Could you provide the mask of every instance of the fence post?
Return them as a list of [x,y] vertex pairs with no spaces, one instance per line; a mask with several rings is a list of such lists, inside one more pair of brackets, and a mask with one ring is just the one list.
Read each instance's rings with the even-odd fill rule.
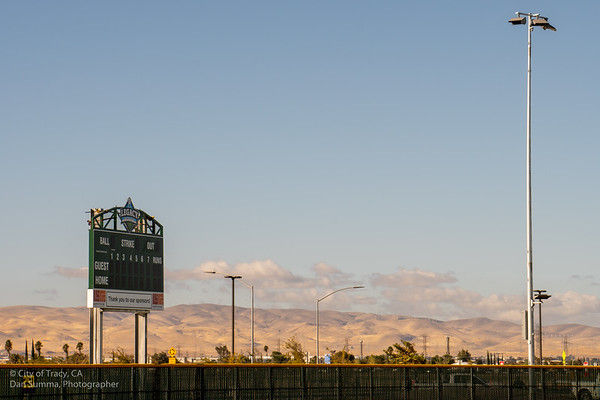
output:
[[512,400],[512,370],[510,367],[508,370],[507,368],[508,374],[508,380],[507,378],[508,385],[507,389],[508,395],[508,400]]
[[[409,396],[409,390],[413,389],[412,388],[412,384],[411,386],[409,371],[410,373],[409,367],[401,367],[402,374],[402,378],[400,388],[403,391],[404,395],[404,400],[408,400]],[[396,381],[394,378],[394,382]],[[396,369],[392,370],[393,371]]]
[[436,367],[436,382],[437,386],[438,400],[441,400],[442,398],[442,380],[441,376],[440,369],[439,367]]
[[473,376],[474,378],[473,369],[475,368],[471,367],[470,370],[470,378],[469,382],[470,392],[470,399],[473,400],[475,399],[475,386],[473,382]]
[[342,391],[341,375],[341,371],[340,367],[336,367],[336,384],[337,388],[336,393],[336,399],[338,400],[342,400],[342,395],[341,397]]
[[194,399],[197,400],[204,400],[205,396],[204,395],[204,368],[196,365],[195,370],[195,378]]
[[269,390],[269,400],[273,400],[274,398],[273,376],[272,371],[272,366],[269,366],[268,369]]
[[545,370],[542,365],[541,369],[540,367],[541,379],[542,395],[542,399],[545,400],[546,400],[546,395],[545,376]]
[[237,400],[238,380],[238,368],[240,367],[233,367],[233,400]]
[[308,399],[308,394],[307,379],[306,375],[307,375],[306,367],[302,365],[301,370],[302,392],[302,399],[304,400]]
[[[65,400],[66,396],[64,389],[64,385],[61,385],[61,399]],[[62,372],[63,370],[61,367],[61,375],[62,377]]]
[[369,367],[369,400],[373,400],[374,398],[374,381],[373,377],[374,371],[374,367]]
[[167,387],[166,400],[170,400],[171,384],[171,374],[173,367],[169,366],[167,369],[168,374],[167,375]]
[[575,370],[575,373],[576,389],[575,393],[578,394],[580,389],[580,370]]
[[137,398],[136,393],[137,395],[137,382],[135,374],[136,370],[135,367],[131,367],[131,373],[130,371],[131,377],[130,376],[131,392],[131,397],[132,399],[136,399]]

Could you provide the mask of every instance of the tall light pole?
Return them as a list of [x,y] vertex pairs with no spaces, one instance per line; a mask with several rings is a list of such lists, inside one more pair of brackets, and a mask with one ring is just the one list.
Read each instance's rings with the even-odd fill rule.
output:
[[316,364],[319,364],[319,355],[320,357],[319,350],[319,303],[326,298],[338,292],[345,290],[356,289],[360,289],[365,287],[363,286],[352,286],[350,287],[345,287],[334,291],[316,300]]
[[534,306],[533,289],[533,266],[532,243],[532,212],[531,189],[531,48],[531,34],[535,26],[556,31],[554,27],[548,23],[548,18],[544,17],[539,14],[516,12],[517,17],[507,21],[514,25],[522,25],[527,24],[528,44],[527,92],[526,143],[527,148],[526,153],[527,157],[526,178],[526,201],[527,261],[527,287],[526,291],[527,301],[526,309],[527,313],[526,319],[527,325],[528,359],[529,365],[535,364],[534,345],[534,326],[533,310]]
[[203,271],[206,273],[213,274],[217,274],[224,275],[224,278],[231,279],[232,285],[232,317],[231,319],[232,325],[231,352],[232,358],[235,354],[235,279],[241,279],[241,276],[229,275],[224,274],[213,271]]

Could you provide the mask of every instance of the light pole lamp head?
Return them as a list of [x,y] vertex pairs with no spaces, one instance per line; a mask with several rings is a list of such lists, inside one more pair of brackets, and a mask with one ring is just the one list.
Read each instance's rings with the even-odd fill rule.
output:
[[550,29],[548,30],[556,31],[556,28],[549,24],[548,20],[546,18],[540,17],[539,18],[533,19],[531,24],[533,25],[531,26],[539,26],[543,28],[545,30]]
[[546,300],[550,298],[551,296],[549,293],[548,295],[546,290],[534,290],[534,292],[538,292],[534,294],[534,299],[539,301],[542,302],[542,300]]
[[526,24],[526,18],[524,17],[516,17],[518,18],[513,18],[508,21],[510,23],[514,25],[517,25]]
[[555,30],[557,29],[553,26],[549,24],[546,24],[548,25],[541,27],[545,30],[557,31]]

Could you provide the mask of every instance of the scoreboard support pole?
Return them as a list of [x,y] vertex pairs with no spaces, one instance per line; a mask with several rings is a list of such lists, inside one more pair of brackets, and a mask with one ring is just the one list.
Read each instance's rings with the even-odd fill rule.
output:
[[[100,308],[90,308],[90,364],[100,364],[104,361],[102,357],[103,351],[103,317],[104,311]],[[147,364],[147,312],[135,313],[135,346],[134,363]]]
[[147,313],[135,313],[135,351],[134,362],[141,364],[147,364]]
[[101,364],[103,360],[102,361],[103,347],[103,310],[100,308],[90,308],[90,364]]

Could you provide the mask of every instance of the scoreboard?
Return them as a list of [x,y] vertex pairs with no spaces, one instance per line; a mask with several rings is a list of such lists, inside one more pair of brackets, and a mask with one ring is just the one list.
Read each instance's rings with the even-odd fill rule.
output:
[[127,290],[150,292],[163,292],[164,287],[163,264],[163,238],[155,236],[106,230],[90,230],[90,246],[92,250],[90,267],[92,272],[89,276],[89,289],[104,289]]
[[111,230],[95,229],[89,231],[90,249],[88,307],[92,307],[143,310],[162,310],[164,301],[163,237],[157,236]]
[[128,198],[126,205],[105,210],[101,209],[91,209],[89,237],[89,278],[87,296],[88,308],[110,309],[123,311],[154,310],[163,310],[164,304],[163,230],[161,224],[145,212],[134,208],[131,198]]

